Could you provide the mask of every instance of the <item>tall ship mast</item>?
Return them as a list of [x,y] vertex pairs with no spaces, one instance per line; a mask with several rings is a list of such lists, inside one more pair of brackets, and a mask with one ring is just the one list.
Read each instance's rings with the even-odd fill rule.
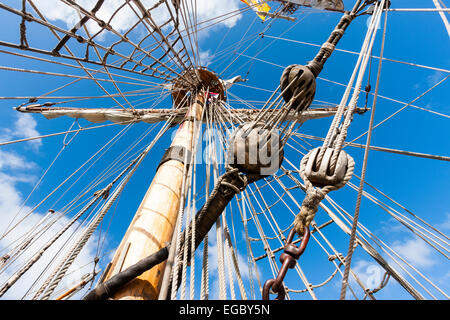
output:
[[448,156],[448,90],[450,35],[449,10],[442,0],[419,1],[369,0],[230,0],[127,0],[120,1],[24,0],[0,2],[3,29],[12,31],[0,36],[1,107],[0,156],[0,300],[306,300],[449,299],[449,245]]

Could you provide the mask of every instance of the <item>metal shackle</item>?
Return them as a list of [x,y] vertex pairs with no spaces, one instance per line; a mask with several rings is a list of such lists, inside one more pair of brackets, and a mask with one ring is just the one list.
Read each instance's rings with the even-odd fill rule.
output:
[[333,172],[331,172],[331,158],[333,157],[334,149],[330,148],[327,148],[321,162],[319,166],[317,163],[317,157],[321,149],[320,147],[312,150],[308,153],[309,158],[306,163],[305,170],[305,174],[307,179],[316,187],[330,186],[334,186],[342,183],[347,172],[348,166],[348,156],[345,151],[341,150],[337,160],[335,168]]

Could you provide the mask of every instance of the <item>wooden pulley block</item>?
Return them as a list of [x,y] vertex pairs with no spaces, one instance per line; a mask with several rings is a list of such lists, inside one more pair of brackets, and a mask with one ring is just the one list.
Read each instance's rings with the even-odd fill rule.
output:
[[321,149],[320,147],[314,149],[310,151],[308,155],[309,157],[306,163],[305,169],[305,173],[306,177],[315,187],[332,186],[336,185],[342,182],[347,172],[348,164],[348,156],[345,151],[341,150],[336,163],[335,169],[331,172],[331,160],[335,149],[327,148],[320,164],[317,163],[317,157]]
[[284,70],[280,80],[280,84],[283,98],[285,102],[290,104],[290,107],[298,111],[302,111],[308,108],[311,104],[315,96],[316,86],[315,76],[307,66],[299,65],[290,65]]
[[263,129],[263,123],[256,124],[252,123],[248,123],[238,127],[232,134],[229,139],[227,155],[227,163],[232,167],[239,168],[240,171],[247,174],[255,174],[264,176],[272,174],[278,170],[283,160],[283,152],[281,148],[281,141],[277,130]]

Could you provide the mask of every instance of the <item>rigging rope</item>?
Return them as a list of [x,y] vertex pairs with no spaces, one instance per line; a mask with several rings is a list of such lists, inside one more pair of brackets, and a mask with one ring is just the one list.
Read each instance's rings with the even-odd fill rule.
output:
[[[363,191],[368,159],[369,149],[371,141],[374,119],[376,107],[377,97],[379,89],[380,79],[382,64],[382,59],[379,60],[374,100],[372,106],[371,114],[369,123],[369,127],[363,161],[360,183],[356,204],[349,244],[346,260],[340,296],[340,300],[344,300],[346,295],[346,290],[348,283],[348,277],[350,269],[353,253],[355,249],[356,233],[361,202]],[[385,15],[383,32],[380,56],[383,58],[387,26],[387,21],[388,13],[385,11]],[[383,0],[380,6],[382,11],[384,7],[385,1]],[[376,25],[378,25],[378,21],[377,19]],[[379,16],[381,19],[381,12]]]
[[[115,201],[123,190],[125,186],[143,159],[146,154],[143,153],[135,159],[118,178],[119,179],[125,172],[130,171],[121,182],[108,199],[99,212],[90,223],[86,229],[79,238],[73,247],[69,251],[66,256],[52,274],[42,286],[40,290],[34,295],[33,300],[37,300],[42,293],[41,300],[47,300],[53,292],[79,253],[84,247],[87,242]],[[107,194],[102,192],[102,197]]]
[[55,270],[53,274],[48,278],[35,295],[33,299],[37,299],[42,294],[42,299],[48,299],[65,274],[68,269],[95,230],[103,219],[106,214],[119,195],[120,195],[126,185],[142,161],[162,135],[168,130],[173,119],[173,116],[161,129],[151,144],[147,146],[143,152],[135,159],[128,166],[117,179],[119,179],[126,171],[130,170],[130,171],[121,182],[112,195],[110,196],[105,204],[91,222],[87,228],[79,238],[77,243],[74,245],[60,264]]

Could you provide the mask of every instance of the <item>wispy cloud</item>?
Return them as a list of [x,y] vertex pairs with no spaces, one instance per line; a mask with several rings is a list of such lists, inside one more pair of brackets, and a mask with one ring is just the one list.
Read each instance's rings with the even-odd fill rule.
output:
[[436,228],[441,231],[449,231],[450,229],[450,212],[446,212],[445,217],[443,222],[436,225]]
[[[31,183],[36,181],[33,168],[37,169],[36,165],[22,156],[0,150],[0,217],[2,222],[0,232],[0,236],[13,220],[13,227],[17,221],[31,211],[31,207],[23,204],[24,200],[19,183]],[[75,225],[48,250],[37,263],[16,282],[1,299],[21,299],[33,283],[44,271],[44,277],[37,282],[39,286],[52,269],[45,271],[56,254],[64,245],[67,250],[66,242],[79,224]],[[4,283],[54,235],[70,220],[66,217],[62,217],[40,237],[34,238],[32,244],[10,265],[6,269],[2,269],[0,273],[0,286]],[[64,278],[59,288],[69,288],[79,281],[84,274],[92,271],[92,262],[95,256],[96,246],[96,241],[89,241],[85,248],[80,254],[68,272],[68,276]],[[12,244],[18,245],[14,241],[24,235],[44,217],[43,213],[33,212],[0,241],[0,254],[11,253]],[[77,232],[81,232],[84,228],[79,228]]]
[[[357,274],[359,278],[366,287],[372,290],[378,287],[382,281],[385,270],[377,264],[371,261],[365,260],[357,260],[352,267],[353,271]],[[358,286],[356,282],[352,276],[349,276],[350,283],[356,287]]]
[[[136,5],[131,1],[124,5],[124,0],[107,0],[100,8],[96,14],[96,16],[104,21],[108,21],[112,18],[110,24],[116,31],[121,32],[127,30],[131,27],[138,21],[141,14]],[[34,2],[47,19],[54,21],[61,21],[65,23],[68,28],[72,28],[80,19],[80,14],[73,8],[65,4],[59,0],[39,0]],[[220,0],[197,0],[195,9],[190,6],[190,2],[188,8],[182,8],[186,11],[196,11],[198,22],[210,19],[238,9],[240,5],[240,0],[230,0],[226,1]],[[152,19],[158,24],[162,24],[170,18],[170,14],[165,5],[162,5],[151,11]],[[219,22],[215,27],[222,25],[230,28],[234,26],[241,17],[241,14],[234,14],[228,18]],[[90,11],[97,4],[97,0],[80,0],[76,2],[83,8]],[[94,34],[101,29],[95,21],[90,20],[85,24],[90,33]],[[160,0],[140,0],[145,8],[151,8]],[[180,22],[182,25],[186,22],[180,18]],[[101,41],[105,37],[100,37]]]
[[[219,299],[219,285],[218,262],[218,252],[216,234],[214,227],[209,234],[208,239],[208,261],[209,279],[210,283],[209,288],[209,299]],[[248,267],[247,260],[243,255],[237,252],[237,257],[239,269],[241,276],[245,284],[249,279],[249,271]],[[237,280],[235,271],[232,262],[232,272],[234,281],[235,291],[238,298],[240,296],[239,291],[237,284]],[[225,275],[227,287],[227,294],[230,298],[229,283],[229,279],[226,262],[225,265]],[[202,255],[203,254],[201,250],[197,250],[197,259],[201,259]],[[247,296],[249,295],[249,292],[246,292]],[[248,288],[247,284],[245,287]],[[225,247],[225,241],[224,244]]]
[[437,71],[427,77],[426,80],[428,86],[432,86],[439,82],[440,81],[447,75],[440,71]]
[[0,151],[0,170],[11,169],[29,169],[35,167],[35,163],[27,161],[26,159],[19,155],[14,153],[15,152],[9,152],[1,150]]
[[393,246],[393,250],[397,252],[408,261],[413,264],[417,268],[425,267],[429,267],[434,266],[436,262],[432,256],[432,248],[428,245],[421,239],[417,237],[413,238],[409,238],[399,241],[394,242]]
[[[3,128],[0,132],[0,141],[9,141],[15,139],[32,138],[40,135],[37,129],[37,123],[31,114],[18,113],[14,122],[11,128]],[[26,142],[33,150],[38,151],[42,143],[41,139],[35,139]]]
[[214,57],[211,53],[211,51],[209,50],[205,51],[201,51],[199,54],[199,58],[200,62],[201,65],[207,67],[211,62]]

